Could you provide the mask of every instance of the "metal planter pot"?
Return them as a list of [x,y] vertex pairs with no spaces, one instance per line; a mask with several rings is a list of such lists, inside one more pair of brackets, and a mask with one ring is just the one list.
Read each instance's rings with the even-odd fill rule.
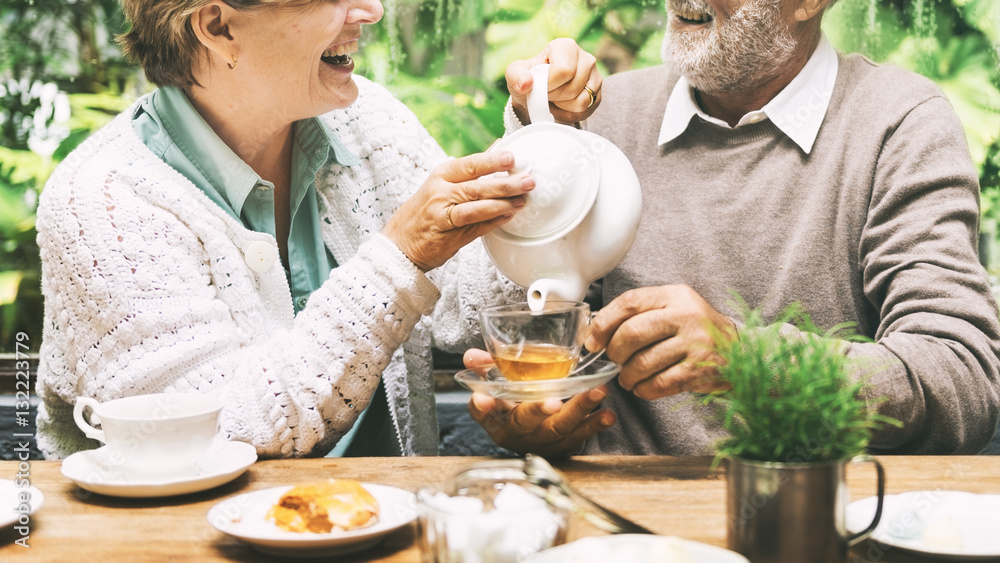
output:
[[[885,479],[884,469],[879,462],[869,456],[859,456],[853,459],[818,463],[788,463],[762,462],[732,458],[727,461],[727,500],[728,548],[744,555],[753,563],[787,563],[791,562],[842,563],[847,560],[848,548],[868,537],[878,524],[882,513]],[[864,530],[850,534],[845,527],[845,514],[848,497],[844,477],[846,465],[855,463],[870,463],[875,465],[878,477],[878,503],[873,522]]]

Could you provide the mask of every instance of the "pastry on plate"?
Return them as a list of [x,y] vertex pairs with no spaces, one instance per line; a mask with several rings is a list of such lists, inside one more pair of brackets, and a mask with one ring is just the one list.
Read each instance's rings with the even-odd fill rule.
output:
[[347,479],[331,479],[327,481],[310,482],[298,485],[287,491],[269,511],[267,517],[285,531],[323,533],[354,530],[372,525],[378,520],[378,502],[358,481]]

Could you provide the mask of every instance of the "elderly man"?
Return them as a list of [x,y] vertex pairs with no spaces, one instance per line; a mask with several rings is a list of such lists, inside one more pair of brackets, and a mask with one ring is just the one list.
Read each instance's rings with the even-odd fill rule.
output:
[[[705,454],[721,432],[699,403],[682,392],[714,390],[718,374],[697,362],[713,355],[709,326],[734,330],[729,303],[731,289],[771,317],[790,302],[800,301],[818,327],[850,322],[873,343],[845,343],[846,354],[876,360],[881,369],[871,377],[871,397],[888,396],[879,411],[904,423],[875,432],[870,445],[877,452],[922,453],[975,452],[993,436],[998,414],[1000,325],[987,277],[977,259],[978,183],[959,121],[944,95],[933,83],[910,72],[837,53],[821,34],[821,16],[834,0],[667,0],[669,24],[662,52],[667,65],[615,75],[598,88],[601,105],[597,112],[564,101],[562,117],[606,137],[629,155],[643,186],[644,210],[635,245],[622,264],[603,281],[604,307],[595,320],[588,349],[606,345],[609,358],[624,366],[616,383],[569,400],[510,405],[475,394],[469,412],[501,446],[540,453]],[[531,60],[507,69],[514,110],[507,115],[509,129],[526,122],[522,97],[533,86],[525,69],[541,61]],[[582,83],[573,67],[552,59],[555,77],[549,84]],[[480,352],[470,352],[466,363],[481,362]]]

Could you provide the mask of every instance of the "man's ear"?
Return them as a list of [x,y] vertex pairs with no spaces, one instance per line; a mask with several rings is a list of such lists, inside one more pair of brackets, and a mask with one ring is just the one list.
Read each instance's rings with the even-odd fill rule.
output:
[[238,47],[237,42],[230,30],[230,23],[235,11],[227,4],[219,0],[214,0],[192,13],[190,17],[190,24],[197,38],[208,51],[217,55],[228,64],[238,58]]
[[794,11],[794,20],[804,22],[821,13],[827,7],[837,0],[795,0],[797,5]]

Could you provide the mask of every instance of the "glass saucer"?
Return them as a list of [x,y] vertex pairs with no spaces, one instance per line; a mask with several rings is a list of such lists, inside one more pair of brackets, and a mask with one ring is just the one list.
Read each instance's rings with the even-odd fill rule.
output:
[[454,376],[457,382],[470,391],[487,394],[496,398],[518,402],[527,401],[536,401],[552,398],[566,399],[576,394],[590,390],[607,382],[619,373],[621,366],[606,360],[597,360],[578,373],[565,378],[530,381],[508,381],[493,364],[459,372]]

